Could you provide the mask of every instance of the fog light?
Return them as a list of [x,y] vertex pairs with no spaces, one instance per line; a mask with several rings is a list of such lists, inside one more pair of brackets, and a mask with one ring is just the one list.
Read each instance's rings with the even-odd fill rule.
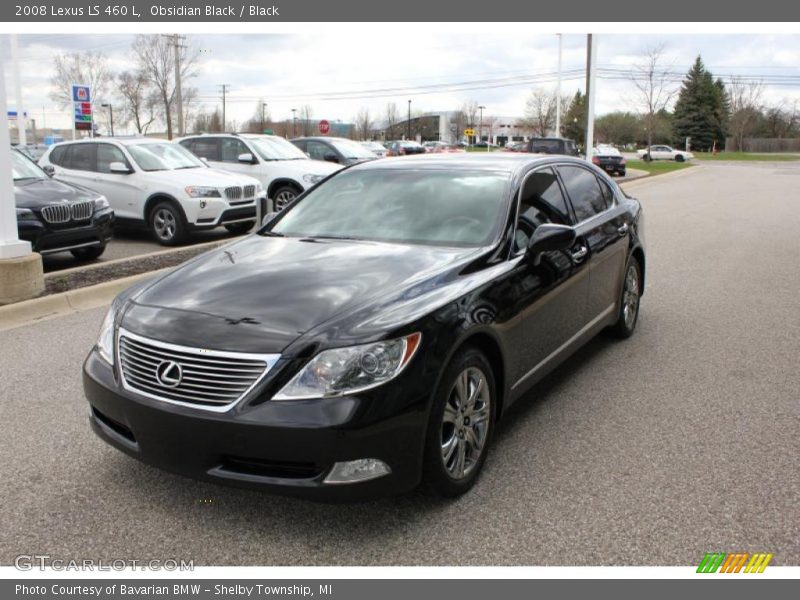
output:
[[200,208],[202,209],[206,208],[207,204],[207,201],[205,200],[201,200],[199,204]]
[[361,459],[353,461],[339,462],[335,463],[327,477],[325,478],[324,483],[329,484],[341,484],[354,483],[374,479],[391,473],[390,467],[382,461],[377,459]]

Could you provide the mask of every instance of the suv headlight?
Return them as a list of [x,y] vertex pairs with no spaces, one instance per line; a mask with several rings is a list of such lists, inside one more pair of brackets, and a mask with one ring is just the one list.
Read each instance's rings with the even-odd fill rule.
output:
[[303,181],[307,183],[313,184],[317,183],[326,177],[324,175],[310,174],[304,174],[302,177]]
[[17,219],[31,219],[36,218],[32,210],[25,208],[16,208],[16,215]]
[[184,189],[189,196],[189,197],[196,198],[218,198],[222,196],[217,188],[206,186],[189,186]]
[[112,303],[101,325],[100,331],[96,347],[98,353],[108,364],[113,366],[114,362],[114,329],[116,314],[119,307],[116,298]]
[[102,195],[95,199],[95,210],[98,211],[106,209],[110,207],[110,205],[106,197]]
[[366,390],[387,382],[399,375],[411,359],[420,345],[421,333],[414,333],[407,336],[391,340],[356,346],[326,350],[318,354],[274,396],[272,400],[289,400],[334,397]]

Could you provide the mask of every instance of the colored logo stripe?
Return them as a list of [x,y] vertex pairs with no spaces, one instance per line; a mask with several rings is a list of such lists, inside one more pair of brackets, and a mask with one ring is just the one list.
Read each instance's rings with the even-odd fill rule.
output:
[[734,553],[730,554],[722,553],[706,553],[696,571],[698,573],[715,573],[719,570],[720,573],[763,573],[773,556],[771,553],[756,553],[751,555],[748,553]]

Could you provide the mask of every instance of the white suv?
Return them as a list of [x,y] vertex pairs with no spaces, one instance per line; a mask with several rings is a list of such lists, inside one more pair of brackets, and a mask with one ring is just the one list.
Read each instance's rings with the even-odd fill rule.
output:
[[39,164],[57,179],[93,190],[106,196],[119,222],[145,223],[162,245],[179,244],[191,230],[212,228],[222,225],[234,233],[245,233],[256,221],[256,204],[266,194],[258,180],[242,175],[214,170],[177,144],[152,138],[133,137],[129,138],[98,138],[60,143],[51,147],[40,159]]
[[204,134],[182,138],[178,143],[213,167],[247,175],[257,178],[267,191],[267,197],[272,200],[272,211],[279,211],[291,202],[301,193],[334,172],[342,168],[341,165],[311,159],[301,150],[285,139],[274,135],[244,134]]

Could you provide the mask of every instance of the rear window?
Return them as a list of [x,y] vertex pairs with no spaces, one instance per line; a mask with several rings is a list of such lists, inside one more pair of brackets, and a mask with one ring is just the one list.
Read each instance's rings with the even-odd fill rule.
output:
[[588,219],[601,212],[607,208],[606,201],[597,178],[593,173],[586,169],[576,166],[559,166],[559,170],[578,222]]
[[562,152],[562,146],[560,141],[556,140],[532,140],[532,152],[537,153],[537,152],[557,154]]

